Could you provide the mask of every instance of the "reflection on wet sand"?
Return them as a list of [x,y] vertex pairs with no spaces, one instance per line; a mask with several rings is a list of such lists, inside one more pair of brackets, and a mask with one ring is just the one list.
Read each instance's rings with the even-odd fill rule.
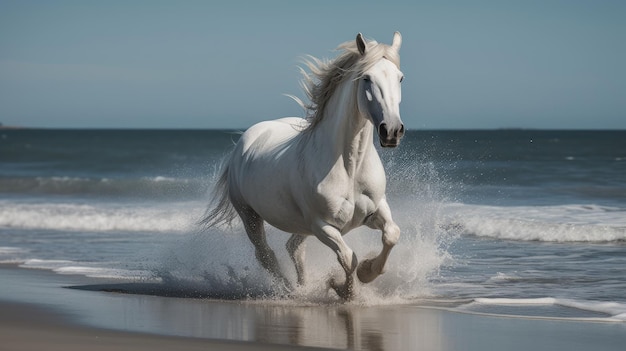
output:
[[[77,289],[63,289],[62,286],[102,282],[78,276],[57,275],[46,271],[17,269],[0,265],[0,301],[17,302],[52,308],[78,325],[167,336],[183,336],[216,339],[252,341],[248,346],[266,349],[273,344],[311,346],[359,350],[505,350],[516,351],[539,350],[562,350],[575,351],[598,350],[621,350],[626,343],[626,336],[624,323],[530,317],[509,317],[459,313],[452,301],[419,301],[420,305],[387,305],[365,306],[354,304],[312,304],[293,299],[275,300],[258,296],[250,299],[239,298],[230,300],[206,295],[206,289],[181,288],[181,284],[152,284],[142,283],[81,286]],[[446,311],[448,307],[458,312]]]
[[114,325],[122,329],[143,331],[173,335],[294,345],[364,350],[394,350],[414,348],[437,350],[445,349],[443,339],[441,313],[408,305],[378,306],[300,304],[290,301],[260,300],[222,300],[208,299],[204,296],[189,296],[185,298],[168,298],[160,296],[146,296],[156,294],[138,295],[137,292],[147,293],[148,286],[137,284],[117,284],[113,285],[98,285],[75,287],[79,289],[136,294],[106,294],[109,299],[118,299],[110,306],[117,306],[105,316],[99,315],[92,323],[109,326]]

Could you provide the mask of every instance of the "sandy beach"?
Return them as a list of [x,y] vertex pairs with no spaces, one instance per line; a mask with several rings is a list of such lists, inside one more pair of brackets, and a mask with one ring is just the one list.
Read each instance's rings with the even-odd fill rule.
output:
[[[59,276],[45,272],[19,269],[9,265],[0,265],[0,321],[0,350],[101,350],[236,350],[240,351],[251,350],[312,350],[317,348],[259,342],[252,342],[154,334],[147,332],[126,331],[113,325],[97,327],[89,323],[82,323],[80,317],[81,311],[89,306],[105,313],[112,306],[98,305],[99,299],[93,300],[86,296],[88,300],[76,301],[70,290],[60,286],[65,283],[77,282],[76,277]],[[99,293],[86,293],[95,298]],[[66,291],[70,295],[64,298]],[[129,309],[129,313],[137,312]]]
[[88,348],[94,350],[163,350],[167,349],[266,350],[327,348],[369,350],[479,350],[492,349],[521,350],[620,350],[626,342],[626,326],[622,323],[604,323],[551,319],[515,318],[453,312],[440,307],[408,305],[369,306],[340,305],[307,305],[282,301],[229,301],[197,298],[163,297],[163,292],[141,282],[119,283],[79,276],[53,274],[48,271],[24,269],[4,264],[0,269],[0,337],[2,350],[75,350]]
[[[163,336],[139,333],[133,333],[91,328],[74,324],[67,320],[67,316],[39,306],[15,303],[0,303],[0,338],[1,342],[0,349],[5,350],[82,350],[87,349],[96,351],[103,350],[234,350],[242,351],[247,350],[291,350],[293,346],[232,341]],[[297,347],[304,350],[313,348]]]

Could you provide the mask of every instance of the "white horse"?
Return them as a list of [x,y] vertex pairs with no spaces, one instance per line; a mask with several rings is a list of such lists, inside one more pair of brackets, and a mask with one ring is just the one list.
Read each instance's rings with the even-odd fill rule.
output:
[[[386,180],[384,169],[373,143],[373,135],[376,130],[382,147],[397,147],[404,132],[399,110],[403,75],[399,69],[400,33],[396,32],[391,46],[367,40],[359,33],[354,41],[340,45],[341,54],[333,61],[323,61],[313,58],[306,62],[312,74],[304,73],[303,88],[312,102],[306,105],[300,102],[310,114],[307,119],[293,117],[261,122],[250,127],[241,137],[223,168],[215,192],[213,205],[202,222],[208,226],[230,223],[238,214],[256,251],[256,256],[261,265],[291,289],[290,284],[281,271],[275,255],[266,240],[264,221],[281,230],[292,234],[286,245],[289,254],[295,265],[298,284],[305,284],[303,242],[308,235],[313,235],[334,251],[346,275],[345,283],[339,284],[331,278],[330,285],[342,299],[349,299],[353,296],[354,270],[361,282],[368,283],[384,272],[390,251],[399,239],[400,229],[394,222],[385,196]],[[364,261],[357,265],[357,257],[341,237],[351,230],[362,225],[381,230],[383,247],[378,256]]]

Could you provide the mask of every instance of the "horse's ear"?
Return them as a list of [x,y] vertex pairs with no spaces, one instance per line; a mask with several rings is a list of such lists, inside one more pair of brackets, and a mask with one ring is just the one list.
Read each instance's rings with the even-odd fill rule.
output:
[[358,50],[361,55],[364,55],[366,50],[366,44],[361,33],[358,33],[356,37],[356,42]]
[[399,51],[402,41],[402,37],[400,33],[401,32],[396,31],[394,34],[392,43],[392,47],[397,51]]

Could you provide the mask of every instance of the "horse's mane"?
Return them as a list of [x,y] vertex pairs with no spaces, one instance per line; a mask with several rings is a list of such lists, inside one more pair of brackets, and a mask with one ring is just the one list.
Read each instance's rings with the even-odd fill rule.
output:
[[313,130],[324,117],[324,109],[337,88],[344,80],[350,77],[359,78],[382,58],[388,59],[399,68],[400,62],[398,51],[391,46],[371,40],[367,41],[366,51],[362,56],[357,47],[356,41],[352,40],[339,45],[337,49],[342,51],[334,60],[323,60],[309,55],[303,61],[304,65],[309,69],[310,73],[301,68],[302,78],[301,85],[310,102],[306,104],[297,98],[293,97],[305,110],[309,125],[305,130]]

